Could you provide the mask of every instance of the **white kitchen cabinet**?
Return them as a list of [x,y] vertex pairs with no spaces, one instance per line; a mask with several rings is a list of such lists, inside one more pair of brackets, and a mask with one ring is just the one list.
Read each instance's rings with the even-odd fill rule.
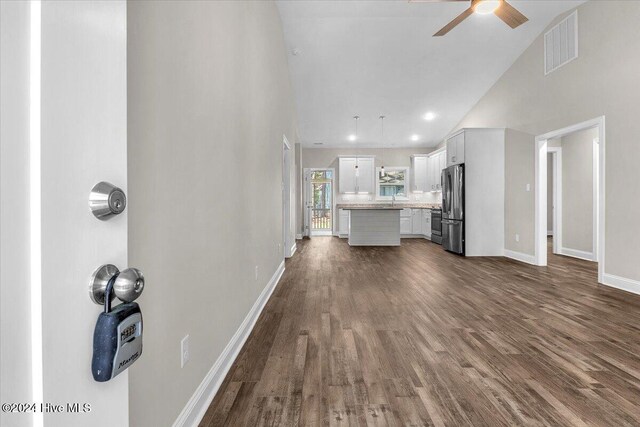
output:
[[441,185],[441,180],[440,178],[442,169],[444,169],[446,164],[446,150],[442,150],[438,152],[429,156],[427,160],[427,191],[435,192],[442,190]]
[[439,164],[437,174],[437,185],[438,191],[442,191],[442,182],[441,178],[442,170],[446,169],[447,165],[446,152],[446,150],[439,152]]
[[356,158],[339,158],[339,193],[356,193],[356,179],[355,172]]
[[412,209],[412,229],[411,233],[415,235],[419,235],[423,233],[422,222],[422,209]]
[[[339,166],[338,191],[341,193],[374,193],[375,189],[374,172],[375,174],[374,157],[339,157]],[[358,166],[358,173],[356,176],[356,163]]]
[[400,211],[400,231],[401,235],[405,235],[412,234],[412,208],[405,208]]
[[400,233],[401,235],[405,235],[412,234],[412,218],[410,217],[401,217],[400,220]]
[[431,210],[429,209],[422,209],[421,216],[422,230],[422,234],[426,237],[430,239],[431,237]]
[[359,172],[358,176],[356,178],[356,187],[358,193],[368,193],[373,194],[375,191],[375,175],[374,158],[369,157],[367,158],[358,158],[357,160]]
[[427,191],[435,191],[434,184],[433,174],[434,164],[434,158],[433,156],[429,156],[427,160]]
[[463,164],[465,161],[465,132],[463,131],[447,139],[446,144],[447,167],[452,165]]
[[339,209],[338,233],[340,237],[347,237],[349,234],[349,228],[350,212],[349,210]]
[[429,177],[430,178],[429,172],[430,170],[428,166],[429,160],[428,156],[415,155],[411,156],[412,164],[412,170],[413,180],[412,184],[411,191],[420,193],[429,191],[431,190]]
[[439,152],[439,154],[433,156],[432,163],[432,167],[431,174],[432,174],[433,190],[431,191],[440,191],[440,173],[439,169],[440,165],[440,161],[442,156]]

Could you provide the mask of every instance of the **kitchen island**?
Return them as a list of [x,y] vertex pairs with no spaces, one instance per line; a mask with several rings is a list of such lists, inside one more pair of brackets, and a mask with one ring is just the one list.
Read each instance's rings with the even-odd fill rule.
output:
[[402,206],[378,205],[371,205],[367,206],[350,206],[342,208],[350,211],[349,235],[348,242],[350,246],[400,246],[400,212],[403,208]]

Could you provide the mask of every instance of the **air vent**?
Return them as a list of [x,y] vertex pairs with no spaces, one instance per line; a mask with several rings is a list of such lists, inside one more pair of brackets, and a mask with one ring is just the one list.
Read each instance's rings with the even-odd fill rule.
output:
[[577,10],[547,32],[544,39],[545,43],[545,76],[570,62],[578,57],[578,27]]

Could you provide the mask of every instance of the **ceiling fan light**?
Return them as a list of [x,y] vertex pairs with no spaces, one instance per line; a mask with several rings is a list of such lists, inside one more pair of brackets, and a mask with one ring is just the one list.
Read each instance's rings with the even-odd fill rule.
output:
[[474,9],[475,13],[481,14],[483,15],[492,13],[499,8],[501,4],[501,0],[481,0],[475,4]]

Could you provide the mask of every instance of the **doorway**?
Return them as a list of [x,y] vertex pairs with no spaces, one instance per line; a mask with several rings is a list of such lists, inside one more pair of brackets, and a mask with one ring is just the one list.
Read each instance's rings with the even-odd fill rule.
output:
[[535,214],[536,218],[535,233],[536,242],[535,255],[537,265],[546,266],[549,239],[553,240],[552,253],[560,255],[578,258],[598,263],[598,281],[602,283],[604,267],[604,211],[605,189],[604,185],[605,125],[604,117],[588,121],[536,137],[536,175]]
[[307,236],[332,236],[334,225],[334,196],[333,198],[335,172],[333,168],[319,169],[313,168],[305,169],[305,204],[306,208],[305,217],[305,232]]

